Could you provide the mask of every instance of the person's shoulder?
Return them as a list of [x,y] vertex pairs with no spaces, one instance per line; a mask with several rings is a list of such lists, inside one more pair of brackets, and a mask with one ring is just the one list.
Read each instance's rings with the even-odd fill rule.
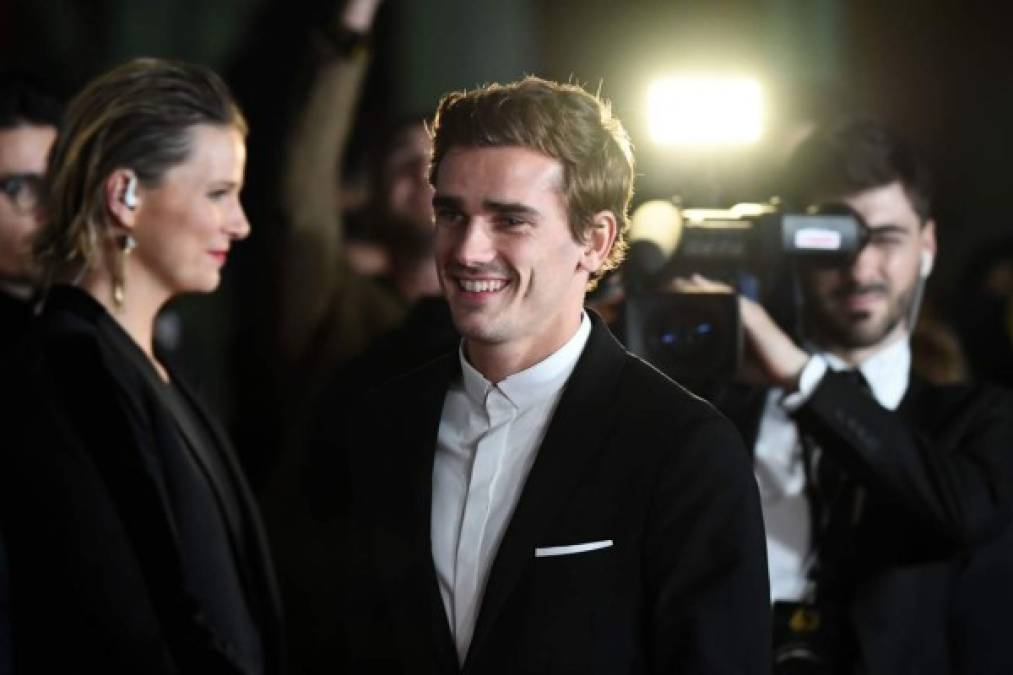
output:
[[684,386],[639,357],[627,352],[625,358],[624,376],[621,385],[624,390],[623,396],[629,400],[634,401],[638,408],[652,410],[663,410],[675,422],[690,419],[725,419],[711,403],[692,392]]
[[14,297],[0,289],[0,325],[5,333],[0,338],[4,341],[10,340],[13,334],[22,332],[31,317],[31,303]]
[[20,344],[13,361],[17,371],[41,367],[45,364],[58,368],[69,368],[75,370],[93,365],[99,360],[101,352],[98,331],[95,325],[81,317],[58,309],[46,308],[40,315],[32,318],[26,327],[25,338]]
[[75,452],[76,444],[69,439],[109,437],[121,433],[126,410],[141,411],[145,405],[132,390],[123,385],[126,369],[113,358],[102,336],[102,328],[87,316],[53,306],[45,308],[41,314],[33,319],[21,347],[5,373],[5,388],[13,394],[13,401],[5,405],[14,434],[19,440],[20,452],[56,457]]
[[949,420],[955,415],[966,416],[977,414],[991,414],[1013,419],[1013,390],[997,384],[985,382],[965,382],[945,384],[934,384],[915,377],[911,382],[909,393],[910,402],[917,410],[921,416],[937,420]]
[[103,337],[102,321],[58,308],[47,309],[33,322],[31,340],[39,357],[61,372],[93,376],[97,371],[109,369],[109,348]]
[[[644,450],[660,452],[678,465],[684,462],[696,464],[702,461],[720,467],[730,461],[735,464],[748,456],[739,433],[731,421],[708,401],[702,398],[637,356],[626,353],[624,371],[617,397],[620,407],[618,414],[624,435],[630,438],[629,446],[642,444]],[[634,444],[632,438],[641,439]]]
[[142,389],[137,368],[132,368],[119,343],[128,339],[110,315],[89,297],[85,298],[82,291],[71,289],[54,295],[38,316],[33,318],[15,366],[16,376],[24,378],[27,390],[36,391],[40,396],[56,398],[82,408],[110,406],[114,400],[139,411],[142,405],[137,395]]
[[347,419],[354,420],[357,427],[376,425],[383,421],[383,433],[392,432],[397,425],[396,421],[418,416],[422,411],[439,413],[438,407],[442,405],[447,391],[460,367],[457,352],[450,352],[400,374],[366,385],[357,393],[345,392],[344,404],[347,408]]
[[436,389],[445,391],[451,379],[459,370],[459,354],[455,351],[450,351],[404,372],[385,379],[368,389],[367,398],[374,400],[384,400],[431,395]]
[[740,434],[732,422],[708,402],[636,356],[627,355],[617,400],[616,432],[613,442],[624,449],[627,455],[653,472],[667,485],[685,488],[697,484],[720,485],[726,494],[743,494],[754,489],[751,459]]

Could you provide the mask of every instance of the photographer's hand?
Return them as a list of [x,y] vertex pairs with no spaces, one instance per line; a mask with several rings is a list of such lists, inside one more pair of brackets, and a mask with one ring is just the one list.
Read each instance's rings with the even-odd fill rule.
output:
[[[799,377],[809,358],[808,354],[797,345],[773,320],[762,306],[749,298],[739,295],[739,306],[746,344],[746,362],[743,373],[746,379],[758,385],[780,387],[789,393],[798,389]],[[677,292],[703,292],[734,293],[734,289],[729,285],[695,274],[688,278],[676,278],[670,287]]]

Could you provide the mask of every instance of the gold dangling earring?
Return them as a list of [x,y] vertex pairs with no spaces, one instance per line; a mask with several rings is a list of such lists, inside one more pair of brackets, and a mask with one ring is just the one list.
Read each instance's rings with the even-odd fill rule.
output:
[[117,309],[122,309],[125,298],[125,274],[126,260],[138,244],[131,234],[127,234],[121,239],[120,246],[120,253],[116,278],[113,285],[113,297],[114,303]]

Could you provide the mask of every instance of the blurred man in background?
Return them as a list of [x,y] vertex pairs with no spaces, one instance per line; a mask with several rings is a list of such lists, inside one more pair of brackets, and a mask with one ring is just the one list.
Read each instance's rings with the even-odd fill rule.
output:
[[[35,289],[37,271],[31,256],[31,239],[42,223],[41,202],[45,169],[49,150],[56,136],[61,114],[61,104],[28,78],[11,74],[0,74],[0,372],[5,358],[24,333],[31,311],[31,301]],[[0,675],[9,672],[10,662],[8,573],[2,534],[0,532]]]
[[352,0],[336,3],[335,19],[317,35],[321,55],[306,98],[290,132],[281,187],[282,211],[287,222],[282,256],[280,341],[285,361],[291,366],[294,388],[304,395],[314,393],[330,378],[336,366],[361,353],[373,339],[399,325],[415,300],[440,293],[432,261],[432,191],[425,177],[432,145],[421,119],[402,124],[391,133],[373,167],[366,227],[378,243],[379,260],[371,270],[384,280],[370,279],[356,254],[362,247],[349,249],[346,230],[347,206],[335,198],[344,178],[341,169],[369,59],[369,34],[381,0]]
[[[332,630],[348,553],[342,526],[317,524],[307,513],[301,490],[307,443],[325,442],[336,453],[344,452],[341,443],[352,406],[368,388],[452,348],[457,339],[445,301],[441,298],[433,260],[432,190],[427,175],[432,146],[423,117],[407,118],[389,129],[370,159],[364,203],[352,203],[343,166],[371,57],[372,31],[381,0],[340,0],[334,3],[332,20],[314,32],[315,62],[307,93],[289,129],[280,187],[281,216],[284,220],[281,245],[277,327],[281,367],[278,407],[265,412],[282,415],[278,456],[272,457],[262,500],[276,554],[290,624],[292,668],[302,672],[333,672],[344,648]],[[306,440],[309,419],[315,419],[311,441]]]
[[41,201],[47,157],[56,135],[61,113],[61,105],[31,81],[17,75],[0,75],[0,349],[5,353],[20,334],[29,315],[29,302],[35,289],[36,271],[31,254],[31,238],[40,226],[43,217]]
[[[713,400],[734,420],[753,449],[766,529],[773,608],[776,672],[808,664],[817,673],[956,673],[1011,672],[1010,653],[994,625],[974,634],[957,626],[953,607],[962,607],[964,616],[986,612],[987,596],[966,597],[987,584],[961,582],[967,562],[985,554],[1008,522],[1013,504],[1013,404],[1005,391],[979,386],[935,386],[912,374],[910,337],[924,283],[932,270],[938,247],[925,172],[909,145],[875,122],[851,121],[820,129],[798,148],[788,166],[787,197],[797,204],[844,203],[868,226],[868,240],[853,259],[843,264],[806,263],[798,269],[805,342],[797,345],[753,300],[739,298],[748,355],[761,387],[725,387]],[[992,594],[1009,596],[1009,574],[992,576]],[[715,284],[699,277],[678,284],[685,290],[718,290]]]

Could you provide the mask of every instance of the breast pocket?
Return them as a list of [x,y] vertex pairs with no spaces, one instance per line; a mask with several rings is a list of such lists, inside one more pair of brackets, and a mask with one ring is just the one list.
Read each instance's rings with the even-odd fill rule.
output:
[[612,547],[614,543],[612,539],[605,539],[573,544],[554,546],[539,547],[535,549],[535,557],[558,557],[583,554],[601,550]]
[[536,668],[532,672],[572,673],[625,672],[625,668],[600,670],[602,662],[611,662],[615,652],[625,653],[627,648],[615,649],[617,644],[627,645],[631,639],[628,634],[635,626],[628,604],[632,598],[636,575],[627,572],[633,562],[620,543],[608,537],[580,537],[575,539],[546,541],[533,552],[532,569],[533,582],[527,617],[529,632],[525,636],[542,656],[543,671]]
[[603,597],[613,589],[619,551],[613,539],[603,537],[583,538],[565,541],[551,540],[533,550],[533,575],[534,579],[532,603],[538,605],[548,618],[560,615],[558,620],[569,621],[574,616],[580,616],[592,610],[603,602]]

